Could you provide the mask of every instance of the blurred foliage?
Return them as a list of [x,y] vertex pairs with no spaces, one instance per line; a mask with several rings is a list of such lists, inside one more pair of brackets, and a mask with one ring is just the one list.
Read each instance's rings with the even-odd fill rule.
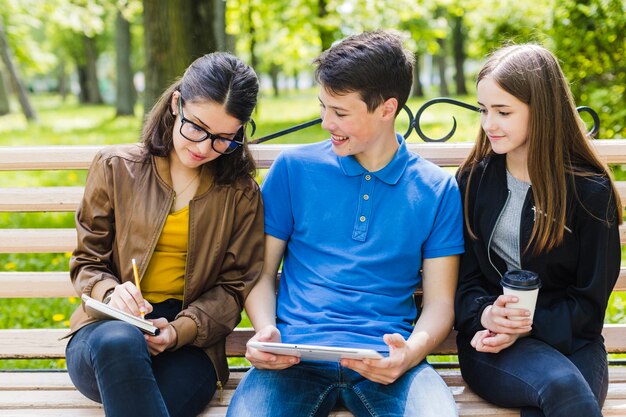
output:
[[564,0],[555,3],[553,14],[552,27],[549,32],[554,48],[571,83],[572,90],[579,103],[593,106],[601,115],[602,123],[600,137],[626,137],[626,3],[622,0]]
[[[486,54],[506,43],[536,42],[544,44],[556,54],[572,87],[577,104],[591,106],[601,114],[602,128],[599,136],[603,138],[626,137],[626,58],[626,3],[622,0],[577,0],[521,2],[513,0],[438,0],[434,2],[403,0],[383,2],[368,0],[326,0],[326,14],[320,14],[320,0],[226,0],[225,31],[229,39],[227,48],[255,66],[259,73],[275,80],[280,76],[286,86],[309,87],[298,84],[310,83],[311,62],[321,51],[321,33],[330,34],[335,41],[357,32],[379,28],[395,28],[405,33],[407,46],[419,56],[432,56],[441,52],[451,55],[452,21],[460,17],[465,32],[466,72],[470,84]],[[136,0],[0,0],[0,17],[5,23],[7,34],[21,71],[29,81],[39,78],[51,79],[60,78],[60,73],[75,74],[74,66],[84,58],[84,36],[95,38],[98,51],[102,84],[111,85],[116,75],[112,59],[114,55],[114,18],[119,9],[130,22],[133,40],[132,59],[134,71],[144,70],[142,1]],[[425,60],[422,77],[433,76],[432,62]],[[436,84],[433,79],[426,84]]]

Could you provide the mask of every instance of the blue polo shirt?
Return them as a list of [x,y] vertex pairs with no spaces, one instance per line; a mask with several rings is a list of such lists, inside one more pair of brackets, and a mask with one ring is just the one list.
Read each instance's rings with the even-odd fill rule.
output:
[[459,190],[453,177],[435,165],[408,150],[402,136],[397,135],[400,146],[392,160],[382,170],[370,172],[363,168],[353,156],[340,157],[333,152],[329,140],[285,151],[277,158],[264,181],[262,188],[265,210],[265,233],[287,242],[277,300],[277,327],[281,332],[283,342],[369,348],[384,352],[389,351],[382,338],[385,333],[399,333],[406,338],[411,334],[417,311],[412,295],[421,282],[422,259],[455,255],[463,252],[462,213]]

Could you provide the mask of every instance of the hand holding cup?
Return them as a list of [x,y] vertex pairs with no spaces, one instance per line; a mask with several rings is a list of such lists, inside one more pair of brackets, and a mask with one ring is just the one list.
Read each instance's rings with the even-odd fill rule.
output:
[[[481,318],[481,323],[484,328],[495,334],[523,334],[531,331],[532,321],[529,315],[529,311],[525,309],[516,307],[516,303],[520,300],[516,296],[503,294],[498,297],[493,304],[486,307],[483,311]],[[522,320],[514,320],[509,317],[522,317]]]

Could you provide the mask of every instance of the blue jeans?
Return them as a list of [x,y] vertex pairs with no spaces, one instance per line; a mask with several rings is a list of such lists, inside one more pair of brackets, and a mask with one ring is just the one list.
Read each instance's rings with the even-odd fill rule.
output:
[[252,369],[246,374],[240,383],[229,406],[227,417],[283,417],[303,416],[314,417],[328,416],[336,404],[343,405],[357,417],[410,417],[440,417],[457,416],[456,404],[446,384],[432,367],[424,361],[390,385],[384,385],[367,380],[358,373],[331,362],[304,362],[286,369],[277,371]]
[[[217,375],[210,359],[199,347],[186,346],[174,351],[167,351],[155,356],[150,356],[143,333],[135,327],[125,322],[114,320],[107,320],[90,324],[82,328],[72,337],[66,349],[67,367],[72,381],[81,393],[92,400],[102,403],[107,417],[134,416],[195,416],[203,410],[212,398],[216,388]],[[171,320],[179,308],[179,301],[171,300],[155,305],[152,317],[162,316]]]
[[608,383],[608,373],[607,354],[601,337],[571,355],[564,355],[546,343],[531,337],[520,338],[510,347],[496,354],[477,352],[469,343],[471,338],[459,334],[457,338],[459,360],[463,377],[472,390],[488,401],[503,407],[521,407],[521,417],[547,416],[588,417],[601,416],[601,408],[607,395]]

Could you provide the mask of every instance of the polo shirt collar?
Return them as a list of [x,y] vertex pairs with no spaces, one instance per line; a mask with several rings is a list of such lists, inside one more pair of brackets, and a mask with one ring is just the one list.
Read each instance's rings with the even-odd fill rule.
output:
[[[383,168],[375,172],[369,172],[369,173],[388,185],[394,185],[398,182],[405,170],[408,163],[409,155],[405,140],[401,135],[396,133],[396,137],[398,141],[399,146],[391,161]],[[368,172],[356,159],[353,155],[342,157],[337,157],[345,175],[350,176],[358,176]]]

